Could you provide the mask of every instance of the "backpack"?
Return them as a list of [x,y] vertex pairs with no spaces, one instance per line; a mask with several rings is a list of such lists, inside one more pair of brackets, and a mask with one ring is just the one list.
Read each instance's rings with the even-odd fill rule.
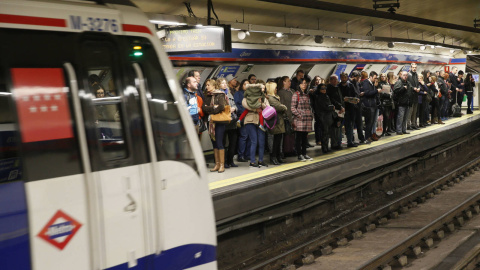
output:
[[263,108],[262,114],[264,119],[264,123],[265,125],[268,129],[272,129],[275,127],[277,120],[277,114],[275,109],[271,106],[267,106],[264,110]]

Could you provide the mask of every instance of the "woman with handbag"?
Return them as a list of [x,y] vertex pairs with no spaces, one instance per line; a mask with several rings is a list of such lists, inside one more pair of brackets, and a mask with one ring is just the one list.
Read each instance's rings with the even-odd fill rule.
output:
[[223,173],[225,169],[224,165],[225,163],[225,153],[223,143],[223,139],[225,131],[225,125],[231,121],[230,111],[228,114],[228,118],[225,114],[225,109],[228,105],[228,110],[230,110],[225,92],[216,88],[216,86],[222,83],[226,83],[225,79],[221,78],[216,81],[211,79],[206,81],[206,88],[207,90],[202,109],[205,115],[208,115],[209,119],[209,127],[208,132],[210,136],[214,150],[215,162],[215,167],[209,171],[213,172],[218,171],[219,173]]
[[280,152],[281,142],[283,137],[282,137],[285,132],[285,126],[284,119],[287,108],[286,106],[280,103],[280,98],[277,94],[277,84],[273,82],[266,83],[267,98],[270,104],[275,110],[277,114],[277,121],[273,129],[269,129],[269,133],[273,134],[273,145],[271,153],[271,157],[270,160],[273,165],[279,165],[285,162],[281,159]]

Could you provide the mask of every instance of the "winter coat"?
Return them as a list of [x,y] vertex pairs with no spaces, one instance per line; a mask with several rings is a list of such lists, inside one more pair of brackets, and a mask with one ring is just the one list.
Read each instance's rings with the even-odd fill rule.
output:
[[[348,82],[344,85],[340,82],[338,86],[340,88],[343,98],[348,97],[355,97],[359,98],[355,90],[355,86],[349,81],[346,81]],[[348,111],[353,111],[355,108],[356,106],[357,105],[349,102],[345,102],[345,110]]]
[[313,114],[311,110],[310,103],[310,99],[309,95],[305,93],[301,93],[300,91],[297,91],[293,94],[291,102],[291,106],[293,117],[293,123],[295,131],[308,132],[312,131]]
[[[205,99],[202,106],[202,109],[205,115],[217,114],[223,111],[225,107],[226,104],[227,106],[226,96],[224,92],[219,90],[216,90],[212,92],[214,93],[207,93],[205,97]],[[214,100],[214,105],[218,105],[215,109],[215,107],[211,105],[212,97]]]
[[[248,106],[246,98],[245,97],[242,101],[242,104],[245,109],[249,111],[248,112],[243,121],[244,121],[244,125],[248,124],[252,124],[259,125],[260,121],[259,114],[256,110],[257,109],[253,109]],[[269,105],[269,103],[267,99],[262,99],[264,100],[261,105],[262,109],[265,109],[267,105],[268,107]]]
[[345,106],[343,98],[340,90],[339,87],[328,84],[327,87],[327,94],[329,97],[331,102],[335,107],[336,110],[340,110],[342,107],[345,108]]
[[465,81],[465,93],[471,93],[469,94],[473,93],[473,89],[475,86],[475,81]]
[[441,93],[442,97],[446,97],[448,93],[448,86],[444,79],[444,78],[439,76],[437,80],[437,84],[438,84],[440,91],[440,95]]
[[413,88],[419,88],[419,83],[418,76],[417,72],[414,73],[410,72],[409,71],[407,80],[412,86],[412,90],[411,100],[411,104],[417,104],[418,102],[418,92],[416,92]]
[[280,98],[280,102],[287,107],[287,111],[286,112],[288,119],[290,123],[293,123],[293,116],[291,107],[292,97],[294,93],[295,92],[291,89],[280,89],[282,90],[278,90],[277,94]]
[[330,100],[329,96],[326,94],[322,94],[320,91],[319,94],[314,96],[315,100],[315,106],[314,110],[315,110],[316,117],[323,125],[330,126],[332,125],[334,120],[333,116],[333,112],[334,112],[331,106],[333,105]]
[[[397,102],[398,106],[409,106],[413,103],[411,103],[412,99],[412,94],[413,88],[411,84],[407,81],[403,81],[400,79],[395,83],[394,88],[394,94],[396,97]],[[404,87],[406,86],[407,88]]]
[[360,91],[364,92],[364,96],[362,98],[362,102],[365,107],[376,108],[377,106],[377,101],[376,97],[378,93],[378,91],[374,85],[375,84],[371,83],[369,79],[365,79],[362,83],[362,90]]
[[[392,98],[391,94],[382,92],[378,94],[380,95],[379,96],[382,106],[387,107],[388,107],[392,106],[393,102],[392,103]],[[380,82],[380,86],[383,87],[383,85],[386,85],[391,86],[387,83],[389,82]]]
[[231,93],[231,91],[230,89],[227,95],[230,107],[235,109],[235,110],[232,114],[232,120],[228,125],[227,123],[226,129],[228,130],[237,128],[237,123],[238,118],[236,114],[237,107],[235,102],[234,97]]
[[274,128],[273,129],[269,131],[269,133],[274,134],[280,134],[285,133],[285,127],[284,118],[286,114],[287,108],[286,106],[280,103],[280,98],[275,96],[269,96],[271,95],[267,96],[268,101],[272,107],[276,110],[277,116],[277,121]]

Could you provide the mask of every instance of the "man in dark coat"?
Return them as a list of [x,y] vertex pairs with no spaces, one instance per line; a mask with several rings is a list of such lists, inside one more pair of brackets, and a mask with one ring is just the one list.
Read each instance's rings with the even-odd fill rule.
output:
[[[338,86],[338,77],[335,75],[331,75],[329,79],[329,83],[327,86],[327,94],[331,102],[335,107],[336,112],[342,114],[345,112],[345,106],[343,98],[340,90]],[[341,133],[342,127],[341,120],[339,125],[334,125],[330,130],[331,141],[332,149],[337,150],[342,149],[341,145],[342,141],[341,139],[342,135]]]
[[366,139],[370,142],[375,139],[372,133],[374,121],[375,114],[377,107],[376,101],[376,97],[378,94],[378,90],[375,86],[375,81],[378,75],[375,71],[371,71],[368,79],[365,79],[362,83],[362,87],[361,94],[363,106],[365,107],[364,112],[365,110],[365,121],[366,125],[365,134]]
[[402,71],[399,80],[395,83],[393,91],[394,93],[394,101],[396,102],[398,110],[397,115],[396,127],[397,135],[409,134],[407,131],[407,114],[409,106],[410,105],[413,93],[412,87],[410,83],[407,79],[408,75],[406,71]]
[[354,142],[353,130],[354,128],[355,116],[355,106],[359,103],[355,101],[360,100],[356,95],[355,89],[353,84],[348,80],[348,73],[341,73],[340,77],[341,81],[338,87],[340,88],[345,104],[345,129],[347,140],[347,147],[356,147],[359,145]]
[[304,72],[303,70],[298,70],[296,73],[296,77],[294,77],[291,81],[291,88],[295,90],[297,89],[298,83],[300,79],[304,78],[305,73]]
[[[362,109],[363,104],[360,102],[354,105],[354,121],[355,125],[357,128],[357,136],[360,142],[358,143],[363,144],[365,143],[367,144],[371,143],[367,140],[365,138],[363,130]],[[361,98],[361,87],[360,83],[361,73],[357,70],[356,70],[352,72],[352,76],[350,81],[352,84],[354,91],[355,95],[350,97]]]
[[415,130],[419,129],[417,123],[416,119],[418,106],[418,93],[420,89],[417,71],[417,65],[416,63],[412,63],[410,72],[408,74],[408,79],[407,77],[408,82],[412,85],[413,89],[413,91],[411,97],[411,106],[407,114],[407,129],[415,129]]

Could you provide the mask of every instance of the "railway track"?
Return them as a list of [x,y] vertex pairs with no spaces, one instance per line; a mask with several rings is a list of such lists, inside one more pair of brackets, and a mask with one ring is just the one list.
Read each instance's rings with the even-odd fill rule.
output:
[[[249,267],[249,269],[291,269],[314,262],[316,258],[331,254],[336,248],[344,246],[351,240],[360,238],[363,234],[371,231],[392,219],[398,218],[399,214],[405,213],[438,194],[459,182],[480,168],[480,157],[438,179],[400,198],[345,225],[284,252],[281,254],[259,264]],[[454,231],[456,226],[462,226],[465,221],[480,212],[479,202],[480,198],[480,192],[477,192],[454,208],[422,228],[401,242],[395,245],[362,265],[358,265],[358,269],[388,269],[392,267],[404,266],[408,264],[408,258],[419,255],[422,251],[421,247],[431,247],[435,241],[441,240],[446,234]]]

